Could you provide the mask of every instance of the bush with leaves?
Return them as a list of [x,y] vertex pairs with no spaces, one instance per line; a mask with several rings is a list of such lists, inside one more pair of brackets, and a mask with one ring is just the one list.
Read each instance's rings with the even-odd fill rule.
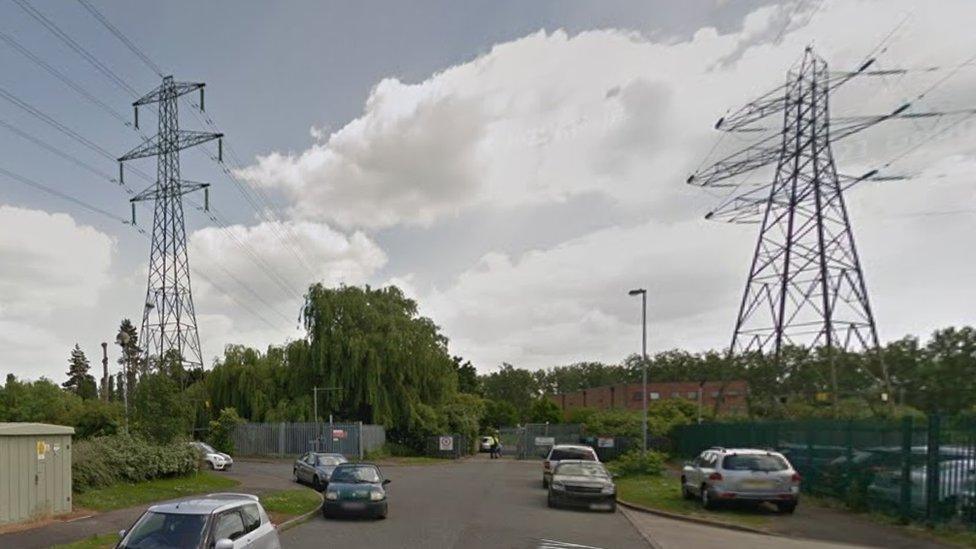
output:
[[235,408],[229,407],[221,410],[218,419],[210,422],[209,440],[212,446],[219,451],[230,454],[234,453],[233,433],[238,426],[245,422],[238,414]]
[[107,486],[121,482],[139,482],[152,479],[185,475],[197,470],[197,454],[185,441],[177,440],[167,444],[151,442],[137,435],[121,435],[104,436],[76,442],[72,454],[73,491],[81,492],[94,488]]
[[640,450],[633,450],[620,456],[607,466],[614,473],[621,476],[655,476],[660,475],[663,471],[667,456],[662,453],[654,451],[648,451],[643,456]]

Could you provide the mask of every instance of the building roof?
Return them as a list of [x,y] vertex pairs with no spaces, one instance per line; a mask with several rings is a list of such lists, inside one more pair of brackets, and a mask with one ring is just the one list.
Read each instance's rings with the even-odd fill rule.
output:
[[20,422],[0,422],[0,436],[19,436],[42,435],[72,435],[75,431],[73,427],[58,425],[40,423]]

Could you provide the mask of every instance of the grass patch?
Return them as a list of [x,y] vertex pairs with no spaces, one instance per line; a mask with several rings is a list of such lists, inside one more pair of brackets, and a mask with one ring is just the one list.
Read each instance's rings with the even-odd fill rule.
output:
[[704,518],[711,520],[735,524],[762,529],[769,523],[769,517],[763,515],[773,513],[748,507],[739,508],[731,507],[710,511],[702,509],[697,501],[682,499],[679,479],[666,475],[660,476],[639,476],[619,478],[616,482],[619,499],[647,507],[673,513]]
[[94,536],[78,541],[72,543],[54,546],[55,549],[111,549],[119,541],[119,537],[117,533],[111,533]]
[[106,511],[130,507],[157,501],[179,498],[196,494],[224,490],[235,486],[240,483],[233,479],[210,472],[203,471],[187,476],[152,480],[138,483],[121,483],[80,493],[74,495],[74,502],[77,506],[98,511]]
[[315,509],[319,504],[321,500],[320,496],[314,491],[309,489],[300,488],[271,492],[260,496],[261,503],[268,513],[270,513],[288,518],[305,514]]

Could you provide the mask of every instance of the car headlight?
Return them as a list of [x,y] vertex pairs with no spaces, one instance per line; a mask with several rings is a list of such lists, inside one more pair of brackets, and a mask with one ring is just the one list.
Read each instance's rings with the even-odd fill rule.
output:
[[332,491],[327,491],[325,495],[326,500],[331,500],[333,501],[338,499],[338,492]]
[[601,491],[602,494],[614,494],[615,492],[615,486],[611,485],[607,485],[609,486],[604,486]]
[[373,501],[380,501],[385,498],[385,494],[383,491],[379,490],[374,490],[370,492],[370,500]]
[[561,482],[552,482],[551,485],[554,491],[555,490],[561,491],[565,490],[565,485]]

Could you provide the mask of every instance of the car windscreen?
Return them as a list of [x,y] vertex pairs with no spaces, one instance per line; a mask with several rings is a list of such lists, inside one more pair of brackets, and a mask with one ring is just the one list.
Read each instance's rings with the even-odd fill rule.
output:
[[598,464],[594,463],[565,463],[558,466],[554,472],[555,475],[576,476],[583,477],[606,478],[608,477],[606,470]]
[[376,483],[381,481],[378,471],[375,467],[365,466],[340,466],[335,469],[331,481],[338,483],[355,483],[359,482]]
[[202,450],[208,453],[217,453],[215,449],[206,443],[200,442],[199,441],[198,446],[198,447]]
[[143,515],[126,536],[119,548],[142,549],[153,549],[167,547],[197,547],[200,543],[205,531],[207,515],[176,514],[168,513],[147,512]]
[[769,472],[782,471],[788,469],[788,463],[781,457],[769,454],[733,454],[725,457],[722,463],[722,468],[731,471],[758,471]]
[[317,464],[321,466],[333,466],[338,465],[345,462],[345,460],[335,456],[317,456]]
[[569,460],[575,460],[596,461],[595,456],[592,450],[584,449],[562,448],[556,448],[552,450],[549,459],[554,461]]

